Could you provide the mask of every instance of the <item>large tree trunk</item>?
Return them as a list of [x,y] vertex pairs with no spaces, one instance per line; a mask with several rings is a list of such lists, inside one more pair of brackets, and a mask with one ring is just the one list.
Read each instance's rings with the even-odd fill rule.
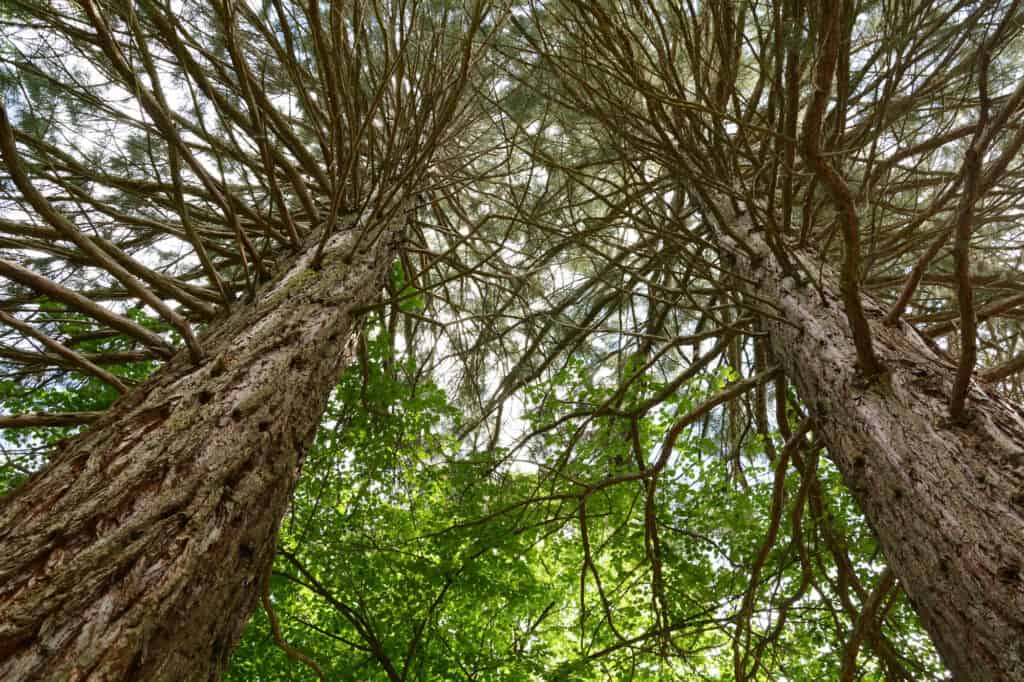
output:
[[316,241],[250,304],[236,308],[201,339],[210,360],[196,367],[181,353],[139,388],[122,399],[86,433],[67,443],[51,464],[3,502],[0,512],[0,680],[218,680],[256,602],[258,585],[273,560],[276,531],[331,389],[335,385],[357,322],[357,309],[377,300],[396,249],[398,231],[390,227],[348,259],[355,232],[333,236],[319,271],[308,268]]
[[875,382],[865,381],[855,367],[856,352],[841,301],[835,272],[803,258],[815,280],[801,286],[783,274],[765,245],[742,215],[737,222],[748,242],[765,257],[754,267],[734,248],[742,263],[739,270],[756,283],[756,295],[778,309],[771,312],[787,322],[767,321],[773,348],[812,414],[835,462],[878,538],[886,556],[956,680],[1024,681],[1024,409],[976,382],[969,393],[970,421],[961,425],[948,420],[948,406],[956,365],[928,345],[909,325],[887,326],[880,321],[884,310],[871,299],[864,300],[877,354],[888,372]]

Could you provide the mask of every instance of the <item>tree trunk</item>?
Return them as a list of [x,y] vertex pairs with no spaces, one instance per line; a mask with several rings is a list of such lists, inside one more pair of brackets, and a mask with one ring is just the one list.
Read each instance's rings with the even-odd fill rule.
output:
[[1020,682],[1024,672],[1024,410],[977,381],[967,397],[971,420],[961,425],[950,422],[947,409],[956,367],[906,323],[886,327],[880,320],[884,311],[876,301],[864,299],[876,351],[887,372],[870,384],[855,369],[856,352],[841,301],[835,272],[802,258],[814,280],[801,286],[783,273],[765,245],[741,215],[738,226],[751,245],[765,257],[755,266],[731,249],[747,267],[738,270],[755,283],[748,288],[773,307],[772,314],[786,321],[767,320],[773,348],[812,414],[835,462],[878,538],[888,560],[956,680]]
[[328,244],[320,270],[309,269],[317,239],[251,304],[237,307],[203,336],[208,361],[194,366],[183,353],[116,404],[88,432],[68,442],[51,463],[0,505],[0,680],[218,680],[257,600],[258,585],[273,561],[277,528],[332,387],[336,384],[361,307],[377,301],[397,248],[398,230],[390,226],[348,258],[356,232],[335,235]]

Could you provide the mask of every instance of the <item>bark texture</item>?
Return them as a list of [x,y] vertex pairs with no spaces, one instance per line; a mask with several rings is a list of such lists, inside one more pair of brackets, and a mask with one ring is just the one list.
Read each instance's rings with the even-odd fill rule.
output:
[[737,221],[748,242],[764,257],[754,265],[735,248],[741,274],[754,282],[757,296],[777,309],[770,311],[786,323],[767,319],[774,350],[811,411],[835,461],[878,538],[888,560],[956,680],[1019,682],[1024,676],[1024,410],[978,381],[972,383],[967,397],[968,420],[956,424],[948,418],[949,401],[957,366],[904,322],[889,327],[881,322],[884,312],[876,301],[863,299],[877,354],[886,370],[881,379],[868,383],[855,368],[857,355],[838,291],[838,278],[832,270],[802,258],[814,280],[801,285],[784,275],[764,243],[742,215]]
[[319,271],[308,268],[317,240],[250,304],[238,307],[201,338],[208,360],[197,366],[180,353],[146,383],[117,402],[88,432],[67,443],[51,464],[3,502],[0,512],[0,680],[219,680],[258,596],[258,587],[274,556],[276,532],[307,450],[343,364],[359,308],[376,302],[397,248],[398,230],[369,225],[380,238],[363,240],[358,253],[351,254],[355,231],[332,236]]

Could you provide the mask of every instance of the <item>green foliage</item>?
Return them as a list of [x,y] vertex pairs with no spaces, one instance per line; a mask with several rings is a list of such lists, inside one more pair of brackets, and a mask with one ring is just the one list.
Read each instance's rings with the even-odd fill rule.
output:
[[[676,418],[740,377],[727,366],[698,377],[635,420],[622,417],[667,387],[636,354],[625,359],[618,379],[579,354],[527,389],[522,427],[543,434],[543,444],[523,454],[503,445],[476,451],[454,438],[463,417],[441,386],[420,376],[414,359],[398,360],[385,326],[377,324],[364,332],[358,362],[342,373],[281,531],[270,591],[285,641],[316,660],[330,680],[387,680],[389,669],[408,679],[581,680],[626,679],[733,679],[737,623],[746,622],[760,665],[744,664],[754,679],[836,679],[849,629],[863,598],[840,575],[840,562],[853,568],[856,582],[869,591],[882,569],[876,544],[838,474],[828,461],[787,469],[775,541],[766,549],[745,622],[743,611],[752,567],[772,524],[775,468],[759,435],[744,444],[741,467],[723,456],[714,419],[685,429],[666,459],[648,510],[649,478],[632,477],[661,457],[664,438]],[[90,376],[72,377],[40,386],[0,383],[0,406],[7,412],[100,410],[111,404],[117,393]],[[314,680],[317,675],[276,647],[266,613],[259,608],[232,660],[228,680]],[[880,632],[907,657],[903,664],[920,679],[940,679],[942,670],[905,597],[892,599]],[[132,341],[120,336],[95,336],[91,321],[44,302],[41,321],[84,353],[129,350]],[[75,429],[8,429],[7,445],[50,447]],[[886,680],[885,664],[865,645],[859,659],[864,680]],[[154,362],[113,365],[110,370],[130,381],[140,381],[154,369]],[[8,465],[0,469],[0,484],[9,489],[39,464]],[[392,287],[406,296],[402,306],[417,300],[398,265],[392,271]],[[130,310],[132,319],[159,332],[167,329],[140,310]]]
[[[448,435],[461,417],[442,389],[430,382],[409,383],[416,366],[391,367],[390,342],[378,327],[367,338],[364,362],[344,372],[281,532],[271,591],[285,640],[317,661],[330,680],[387,680],[389,667],[403,679],[574,680],[635,679],[733,679],[733,644],[752,565],[769,528],[775,466],[755,439],[746,446],[741,485],[733,464],[721,456],[716,433],[696,426],[683,432],[659,477],[651,515],[645,510],[648,482],[635,479],[602,487],[603,481],[635,471],[633,441],[653,463],[676,413],[683,414],[738,376],[728,367],[695,380],[638,421],[635,441],[622,417],[598,416],[583,430],[568,416],[583,405],[593,408],[618,394],[615,377],[600,380],[583,357],[571,357],[548,381],[530,388],[523,418],[527,429],[547,429],[544,445],[524,461],[507,448],[471,451]],[[753,642],[767,642],[751,679],[836,679],[853,613],[837,612],[838,590],[855,604],[861,600],[837,579],[837,555],[855,567],[857,581],[870,589],[881,569],[876,544],[833,467],[822,461],[816,476],[821,488],[817,503],[808,501],[802,477],[789,466],[776,542],[769,548],[754,593]],[[254,617],[232,662],[229,680],[317,679],[310,669],[288,658],[275,646],[266,615]],[[886,636],[902,643],[918,679],[939,679],[940,668],[904,598],[895,600],[885,624]],[[635,378],[618,405],[627,410],[665,387],[634,360],[625,364],[624,375]],[[867,647],[861,654],[865,680],[885,680],[882,666]],[[836,541],[841,555],[825,552],[826,537]],[[814,558],[805,566],[799,556],[810,547]],[[797,527],[797,500],[803,516]]]
[[[964,248],[934,257],[919,286],[906,277],[957,205],[971,214],[972,290],[982,311],[978,366],[998,366],[1018,354],[1019,188],[1014,171],[1021,35],[1016,3],[844,3],[838,14],[803,3],[533,2],[98,3],[0,3],[0,94],[16,130],[0,179],[3,255],[182,345],[171,327],[129,306],[148,299],[108,262],[113,257],[177,312],[163,316],[185,333],[253,301],[271,308],[314,279],[350,283],[356,255],[398,252],[365,331],[354,363],[340,378],[281,531],[270,589],[286,640],[321,663],[328,679],[931,679],[941,670],[897,583],[892,589],[878,546],[814,430],[790,441],[797,415],[838,408],[821,399],[810,409],[764,378],[786,352],[772,323],[797,320],[774,290],[775,268],[747,280],[742,263],[764,254],[828,306],[836,265],[843,261],[840,292],[889,302],[917,287],[904,317],[952,352],[973,325],[956,324]],[[13,333],[0,383],[0,412],[102,411],[118,397],[111,387]],[[58,305],[32,298],[19,278],[4,286],[6,308],[77,351],[100,356],[136,348],[130,340]],[[275,647],[267,614],[257,614],[233,662],[232,679],[306,679],[314,675]],[[0,494],[24,479],[73,428],[6,430],[0,464]],[[323,220],[356,241],[264,300],[256,288],[329,234]],[[887,587],[857,653],[850,636],[877,586]],[[965,153],[977,145],[991,166],[973,199]],[[377,291],[338,289],[313,305],[363,305]],[[157,368],[153,362],[112,364],[102,363],[131,386]],[[844,295],[861,352],[869,336]]]
[[413,311],[422,311],[425,307],[425,298],[423,294],[413,287],[408,284],[404,269],[400,261],[396,261],[392,267],[391,276],[391,282],[394,290],[398,292],[398,296],[400,309],[404,312]]

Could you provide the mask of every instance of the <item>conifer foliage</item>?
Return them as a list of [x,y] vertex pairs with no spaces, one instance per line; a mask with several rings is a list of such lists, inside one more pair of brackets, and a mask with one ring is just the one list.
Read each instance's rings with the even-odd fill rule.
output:
[[1024,680],[1024,281],[1021,274],[1024,8],[1018,0],[780,0],[776,2],[655,0],[11,0],[0,8],[0,591],[0,677],[7,679],[897,679]]

